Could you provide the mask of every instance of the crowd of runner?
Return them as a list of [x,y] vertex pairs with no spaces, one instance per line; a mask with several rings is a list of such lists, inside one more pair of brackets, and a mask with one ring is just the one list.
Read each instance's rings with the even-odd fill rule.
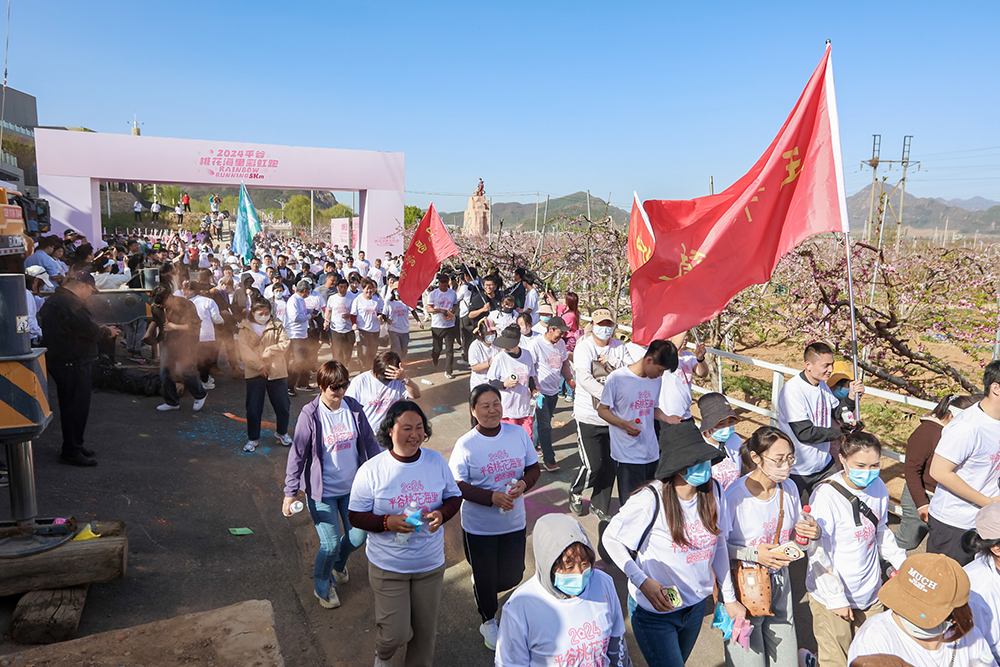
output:
[[[63,463],[91,467],[97,460],[84,443],[90,370],[99,352],[114,358],[120,345],[135,363],[159,362],[164,411],[181,410],[180,384],[202,410],[222,368],[246,384],[247,453],[259,447],[265,398],[276,413],[275,439],[289,449],[282,511],[288,516],[305,504],[321,540],[314,567],[314,594],[324,608],[340,607],[338,587],[349,583],[348,556],[365,543],[375,608],[375,666],[384,665],[405,645],[407,667],[432,665],[445,566],[442,524],[459,515],[483,640],[498,666],[630,665],[624,616],[610,571],[620,570],[627,580],[631,630],[648,665],[683,665],[699,639],[703,617],[714,612],[729,666],[793,667],[800,659],[792,592],[794,577],[807,592],[820,665],[994,665],[1000,631],[1000,362],[985,366],[982,396],[946,396],[914,433],[908,446],[902,523],[895,534],[888,526],[889,494],[880,476],[882,443],[859,422],[858,405],[865,388],[827,344],[815,341],[804,349],[802,372],[785,383],[777,401],[778,427],[759,427],[747,440],[735,432],[738,416],[722,393],[703,394],[692,417],[692,379],[707,376],[706,349],[683,333],[642,346],[621,342],[613,312],[596,302],[583,313],[576,293],[546,290],[526,268],[505,279],[496,268],[461,264],[442,270],[415,311],[398,299],[399,256],[368,257],[345,248],[267,234],[248,262],[219,240],[211,228],[159,238],[112,234],[99,252],[77,234],[42,238],[24,265],[31,337],[45,347],[61,410]],[[470,430],[452,445],[449,459],[423,445],[433,437],[417,385],[406,371],[411,323],[432,333],[431,363],[459,383],[458,366],[468,370]],[[563,514],[556,507],[529,526],[523,497],[546,475],[560,471],[552,444],[553,416],[561,396],[572,404],[579,455]],[[113,327],[84,326],[87,297],[97,290],[151,287],[152,316]],[[575,516],[590,512],[600,521],[599,544],[594,545]],[[535,573],[522,584],[528,531],[533,538]],[[296,417],[293,432],[290,396],[312,396]],[[906,555],[927,537],[926,554]]]

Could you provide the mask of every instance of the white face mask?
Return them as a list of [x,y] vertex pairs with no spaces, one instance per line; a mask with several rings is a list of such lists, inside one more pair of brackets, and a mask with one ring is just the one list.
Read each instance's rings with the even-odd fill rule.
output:
[[922,628],[912,623],[902,616],[896,613],[899,618],[904,630],[914,638],[924,640],[930,640],[942,636],[950,629],[953,624],[951,620],[946,620],[937,626],[927,629]]
[[270,319],[270,315],[262,314],[254,314],[254,320],[259,324],[266,324]]

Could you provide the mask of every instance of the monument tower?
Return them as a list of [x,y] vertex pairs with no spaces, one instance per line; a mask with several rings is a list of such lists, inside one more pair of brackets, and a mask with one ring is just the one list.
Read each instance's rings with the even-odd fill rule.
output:
[[485,187],[481,177],[474,193],[470,198],[466,209],[463,229],[463,233],[471,235],[487,235],[490,230],[490,210],[488,201],[485,195]]

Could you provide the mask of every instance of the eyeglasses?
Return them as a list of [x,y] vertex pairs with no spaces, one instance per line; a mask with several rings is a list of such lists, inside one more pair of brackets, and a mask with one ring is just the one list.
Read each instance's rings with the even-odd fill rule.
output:
[[760,457],[770,462],[778,468],[782,468],[788,466],[794,466],[797,460],[797,457],[793,455],[789,455],[778,459],[773,459],[768,457],[762,456]]
[[345,382],[347,383],[343,383],[332,385],[327,386],[331,391],[336,392],[346,390],[349,386],[350,382]]

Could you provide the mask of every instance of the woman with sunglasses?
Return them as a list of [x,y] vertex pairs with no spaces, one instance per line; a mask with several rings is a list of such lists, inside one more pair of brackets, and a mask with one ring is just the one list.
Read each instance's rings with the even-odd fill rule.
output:
[[873,434],[860,432],[847,435],[840,447],[839,457],[843,470],[816,486],[811,499],[811,513],[822,531],[822,537],[810,554],[806,582],[820,664],[826,667],[847,667],[847,652],[856,632],[868,618],[885,610],[877,599],[883,578],[880,557],[897,569],[906,558],[906,552],[897,545],[894,535],[887,525],[888,491],[880,477],[881,463],[881,443]]
[[730,522],[727,544],[734,568],[742,568],[746,564],[760,564],[769,575],[771,588],[770,609],[773,615],[748,616],[752,624],[748,650],[732,639],[725,641],[726,664],[731,667],[793,667],[798,664],[798,647],[792,603],[792,590],[788,567],[793,558],[775,549],[790,540],[793,532],[813,540],[818,539],[821,533],[815,522],[799,521],[801,506],[797,487],[789,478],[796,460],[794,447],[790,437],[777,428],[765,426],[754,432],[741,449],[744,468],[752,471],[732,483],[725,491],[724,503]]
[[314,565],[314,593],[323,608],[335,608],[341,606],[336,586],[349,580],[346,564],[348,556],[365,542],[365,531],[350,526],[348,510],[353,482],[360,466],[380,452],[361,404],[344,394],[350,384],[347,367],[337,361],[327,361],[316,375],[321,394],[302,409],[297,420],[286,468],[286,481],[282,513],[290,517],[292,504],[301,489],[305,492],[307,505],[320,539],[320,546]]

